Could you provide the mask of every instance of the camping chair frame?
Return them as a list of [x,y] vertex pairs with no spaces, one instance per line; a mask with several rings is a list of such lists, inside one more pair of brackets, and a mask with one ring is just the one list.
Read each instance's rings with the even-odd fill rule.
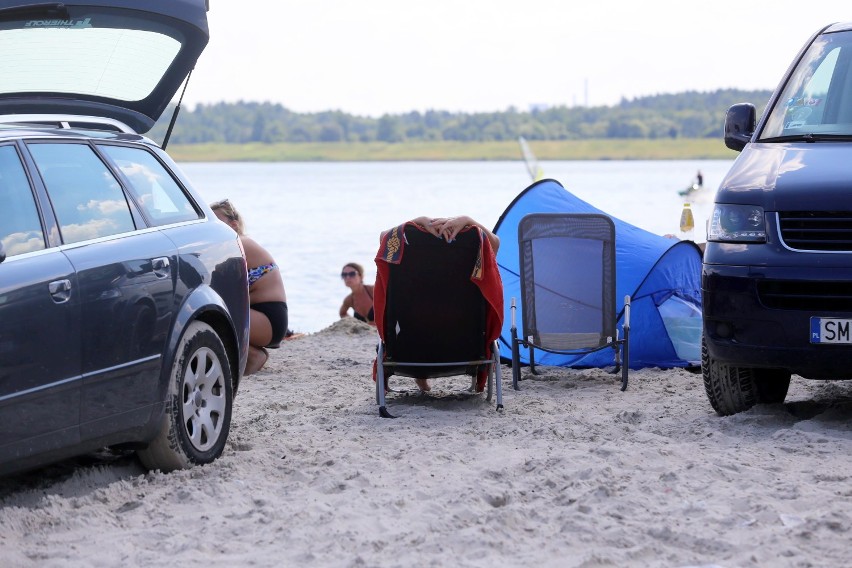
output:
[[[386,361],[379,363],[384,357],[384,343],[380,341],[378,346],[377,357],[376,401],[379,406],[379,413],[382,418],[396,418],[386,410],[386,402],[385,389],[381,387],[386,384],[385,368],[393,368],[395,375],[410,377],[416,377],[414,373],[401,370],[405,367],[442,368],[441,372],[429,374],[429,378],[453,376],[467,374],[482,365],[489,365],[486,390],[486,401],[491,402],[495,383],[496,383],[496,410],[503,410],[501,369],[499,354],[499,345],[495,339],[492,348],[492,357],[488,359],[479,359],[471,361],[442,362],[424,363],[416,362]],[[446,370],[447,366],[453,369]]]
[[[609,348],[613,349],[614,365],[613,375],[621,371],[621,391],[626,390],[628,382],[629,360],[630,296],[624,298],[623,336],[619,338],[615,305],[615,228],[611,218],[600,214],[543,214],[526,215],[518,225],[519,259],[523,313],[523,337],[518,337],[516,321],[516,298],[511,299],[511,339],[513,388],[519,391],[520,369],[520,346],[528,347],[530,371],[537,375],[534,349],[565,355],[583,355]],[[585,306],[600,317],[599,330],[595,332],[570,330],[546,333],[538,328],[535,311],[537,286],[558,299],[562,305],[582,304],[567,296],[564,289],[555,289],[566,283],[560,279],[553,288],[547,288],[536,280],[536,262],[543,269],[552,258],[537,261],[533,254],[533,242],[537,239],[565,239],[584,244],[593,250],[600,244],[602,282],[600,287],[601,297],[595,299],[601,306]],[[586,266],[579,266],[578,270],[585,270]]]

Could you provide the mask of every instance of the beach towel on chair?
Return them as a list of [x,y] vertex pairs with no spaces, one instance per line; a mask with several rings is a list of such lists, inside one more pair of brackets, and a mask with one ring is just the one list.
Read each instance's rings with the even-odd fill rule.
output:
[[[455,240],[475,238],[478,251],[469,269],[469,281],[475,285],[481,295],[485,309],[483,334],[477,340],[482,342],[481,346],[486,357],[491,357],[495,339],[500,335],[503,319],[503,297],[502,284],[496,262],[495,254],[489,241],[478,227],[471,226],[462,230]],[[399,331],[385,329],[391,266],[402,263],[406,250],[406,234],[427,237],[433,239],[438,239],[415,223],[408,222],[382,233],[379,250],[376,256],[377,276],[375,287],[374,306],[377,327],[380,338],[384,341],[388,333]],[[481,391],[485,386],[487,378],[487,371],[481,368],[477,374],[477,390]],[[424,314],[421,322],[425,325],[429,323],[430,314]],[[376,375],[374,366],[374,380]]]

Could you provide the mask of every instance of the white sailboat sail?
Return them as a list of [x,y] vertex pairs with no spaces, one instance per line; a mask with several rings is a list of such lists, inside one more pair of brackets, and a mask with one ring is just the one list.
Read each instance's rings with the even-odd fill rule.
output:
[[523,136],[519,136],[518,140],[525,163],[529,173],[533,181],[538,181],[544,178],[543,171],[538,162],[527,141]]

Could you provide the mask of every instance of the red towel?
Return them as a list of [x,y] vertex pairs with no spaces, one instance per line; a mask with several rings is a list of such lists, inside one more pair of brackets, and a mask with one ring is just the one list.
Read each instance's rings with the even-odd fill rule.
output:
[[[494,251],[488,238],[478,227],[468,226],[461,231],[475,230],[479,233],[480,251],[471,275],[471,281],[479,287],[488,305],[486,317],[486,341],[485,352],[488,357],[492,356],[493,341],[500,336],[503,323],[503,289]],[[382,233],[380,241],[380,246],[375,259],[377,267],[377,278],[375,284],[374,304],[375,318],[379,335],[384,341],[384,318],[386,291],[389,274],[389,264],[398,264],[402,260],[405,245],[404,232],[407,226],[412,226],[425,233],[427,231],[415,223],[407,222]],[[487,381],[487,372],[483,370],[478,376],[477,391],[483,390]],[[376,379],[375,364],[373,378]]]

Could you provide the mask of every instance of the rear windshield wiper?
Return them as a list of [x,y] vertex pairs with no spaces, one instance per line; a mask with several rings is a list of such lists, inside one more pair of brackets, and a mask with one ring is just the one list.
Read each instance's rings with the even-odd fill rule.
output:
[[852,141],[852,134],[823,134],[808,133],[804,134],[790,135],[762,138],[757,141],[759,142],[807,142],[830,141]]

